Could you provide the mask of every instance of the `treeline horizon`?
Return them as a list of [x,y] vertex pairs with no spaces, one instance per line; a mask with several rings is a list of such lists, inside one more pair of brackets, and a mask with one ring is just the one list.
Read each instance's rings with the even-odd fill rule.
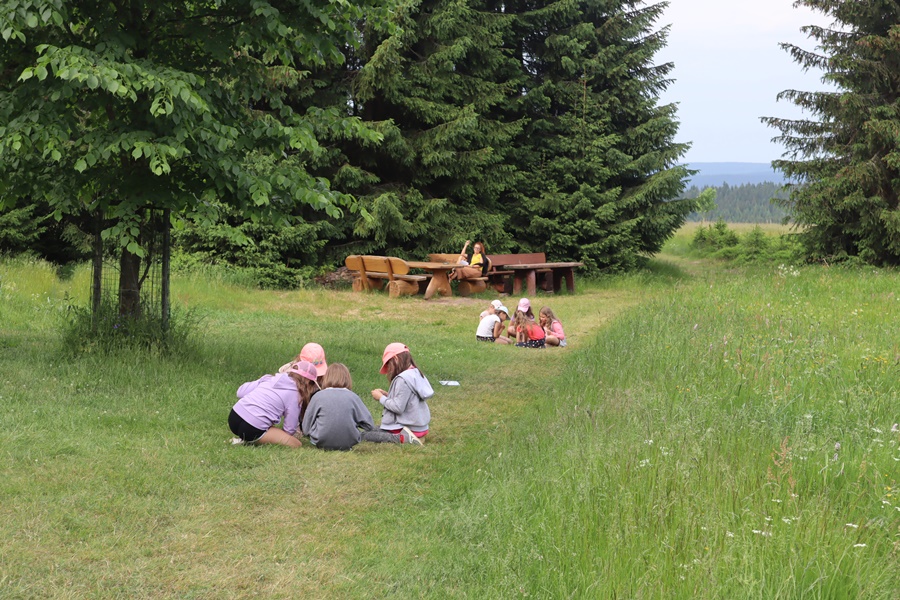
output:
[[725,183],[719,186],[690,186],[684,193],[683,198],[698,198],[703,190],[711,188],[716,191],[715,207],[712,211],[691,212],[686,219],[691,222],[712,221],[720,220],[736,223],[782,223],[789,214],[777,201],[788,199],[788,194],[782,183],[764,182],[733,185]]

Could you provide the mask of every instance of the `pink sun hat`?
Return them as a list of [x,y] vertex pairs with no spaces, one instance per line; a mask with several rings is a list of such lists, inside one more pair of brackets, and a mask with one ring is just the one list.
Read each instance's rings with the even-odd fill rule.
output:
[[312,363],[305,361],[300,361],[291,365],[287,372],[290,373],[296,374],[311,381],[316,382],[318,374],[316,368]]
[[318,376],[322,376],[326,373],[328,366],[326,361],[324,349],[318,343],[307,343],[301,350],[299,356],[300,360],[311,363],[316,369]]
[[405,344],[399,343],[391,343],[385,348],[382,359],[383,363],[379,373],[386,374],[387,372],[387,363],[395,356],[404,352],[409,352],[409,348]]

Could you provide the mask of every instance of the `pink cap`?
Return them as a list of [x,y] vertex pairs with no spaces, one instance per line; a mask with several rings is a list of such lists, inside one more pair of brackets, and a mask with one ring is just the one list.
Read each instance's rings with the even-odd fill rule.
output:
[[390,343],[385,349],[383,355],[383,364],[380,371],[381,374],[387,374],[387,363],[395,356],[404,352],[409,352],[409,348],[405,345],[401,343]]
[[528,298],[521,298],[518,304],[517,310],[527,313],[531,308],[530,302]]
[[291,365],[287,372],[296,374],[314,382],[317,380],[318,374],[316,368],[312,363],[305,361],[300,361]]
[[319,376],[326,374],[327,366],[324,349],[318,343],[307,343],[301,350],[299,357],[301,360],[311,363],[315,368]]
[[500,309],[503,305],[501,301],[498,299],[494,299],[496,300],[491,301],[491,304],[494,308],[496,310]]

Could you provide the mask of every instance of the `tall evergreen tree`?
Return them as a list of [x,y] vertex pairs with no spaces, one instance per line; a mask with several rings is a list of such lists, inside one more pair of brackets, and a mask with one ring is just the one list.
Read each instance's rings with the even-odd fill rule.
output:
[[875,264],[900,264],[900,134],[900,3],[889,0],[798,0],[793,4],[814,9],[834,19],[831,27],[806,26],[801,30],[817,41],[817,52],[810,52],[791,44],[781,44],[804,69],[822,69],[823,80],[836,86],[836,91],[809,92],[786,89],[778,99],[787,99],[811,114],[811,118],[795,120],[767,117],[762,120],[782,133],[776,138],[787,148],[783,159],[772,164],[796,182],[786,203],[797,224],[806,226],[804,235],[813,258],[855,256]]
[[658,105],[659,95],[667,86],[672,63],[653,65],[653,56],[665,43],[667,28],[653,30],[667,3],[643,6],[641,1],[603,0],[560,0],[548,3],[535,0],[512,0],[506,9],[517,14],[516,53],[528,78],[521,104],[522,116],[530,121],[515,145],[518,168],[526,174],[520,187],[511,195],[517,236],[524,240],[523,247],[546,251],[554,259],[581,259],[589,268],[617,270],[633,267],[644,254],[656,252],[693,209],[693,200],[671,200],[681,193],[688,170],[676,164],[688,146],[672,141],[677,129],[674,105]]
[[492,250],[510,247],[506,213],[497,205],[502,193],[514,185],[514,171],[508,156],[513,151],[512,140],[522,127],[516,118],[508,118],[508,106],[517,97],[521,78],[515,58],[503,46],[510,19],[484,0],[426,0],[405,2],[396,9],[394,27],[389,31],[376,29],[367,20],[362,26],[363,46],[347,62],[347,69],[315,72],[322,83],[304,101],[342,106],[384,136],[378,146],[336,136],[322,174],[328,176],[336,189],[356,195],[365,214],[351,224],[354,251],[379,251],[419,256],[428,252],[456,250],[467,237],[486,237]]

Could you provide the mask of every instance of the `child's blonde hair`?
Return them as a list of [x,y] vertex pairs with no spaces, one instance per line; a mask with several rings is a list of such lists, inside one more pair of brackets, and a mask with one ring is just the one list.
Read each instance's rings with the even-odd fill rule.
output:
[[549,323],[551,324],[555,321],[560,321],[558,319],[550,308],[545,306],[540,309],[539,314],[545,316],[549,319]]
[[512,322],[512,326],[518,331],[522,330],[528,322],[528,319],[526,313],[520,310],[517,310],[514,317]]
[[344,388],[352,391],[352,378],[348,369],[343,363],[332,363],[329,366],[322,383],[323,388],[333,387],[334,388]]

